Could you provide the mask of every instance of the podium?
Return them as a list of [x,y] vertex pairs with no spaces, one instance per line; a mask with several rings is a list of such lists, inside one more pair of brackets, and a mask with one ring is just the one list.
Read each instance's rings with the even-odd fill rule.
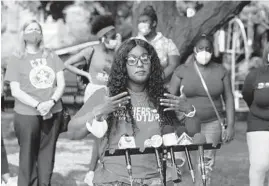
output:
[[[142,153],[139,149],[140,148],[121,149],[117,149],[113,152],[115,153],[110,153],[108,149],[105,153],[105,156],[125,156],[126,149],[127,150],[128,150],[130,155],[149,154],[155,154],[155,148],[151,147],[147,147]],[[175,152],[185,151],[185,147],[186,149],[187,147],[188,151],[193,151],[198,150],[198,145],[194,144],[190,144],[192,145],[179,145],[171,146]],[[162,157],[167,156],[168,150],[170,147],[162,146],[158,148],[157,148]],[[219,144],[215,147],[213,147],[211,143],[209,143],[203,145],[204,150],[219,149],[220,149],[221,145],[222,144]],[[166,158],[162,158],[163,160],[163,180],[164,186],[166,186]]]

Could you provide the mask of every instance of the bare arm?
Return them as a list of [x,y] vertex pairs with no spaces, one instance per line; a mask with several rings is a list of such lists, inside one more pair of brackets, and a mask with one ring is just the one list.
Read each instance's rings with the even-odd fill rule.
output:
[[11,81],[10,83],[11,93],[13,97],[17,99],[23,103],[32,107],[36,107],[38,105],[39,101],[35,99],[31,96],[22,90],[20,88],[20,83],[15,81]]
[[168,65],[164,70],[165,79],[168,80],[172,77],[174,71],[177,67],[179,62],[179,56],[177,55],[170,55],[172,56],[168,56]]
[[254,98],[254,93],[253,95],[254,89],[254,85],[253,87],[256,77],[256,71],[251,71],[247,76],[244,82],[244,84],[242,92],[243,98],[247,104],[248,106],[249,107],[250,107],[252,103]]
[[83,49],[82,51],[73,56],[72,56],[64,63],[66,68],[70,71],[78,75],[84,76],[88,78],[89,80],[89,73],[82,70],[74,66],[77,63],[83,61],[81,60],[86,60],[85,55],[84,56],[85,52]]
[[90,133],[87,129],[86,126],[86,122],[88,121],[92,121],[94,119],[94,115],[93,112],[90,112],[80,117],[73,117],[69,123],[68,126],[68,130],[67,134],[69,139],[74,140],[79,140],[84,138]]
[[235,122],[235,114],[234,97],[232,91],[230,76],[228,74],[224,77],[223,81],[224,85],[224,95],[223,95],[225,103],[226,103],[226,114],[228,127],[232,127],[233,129]]
[[168,90],[171,94],[176,95],[177,95],[179,89],[180,89],[181,84],[181,80],[174,72],[171,79],[171,80],[168,86]]
[[[129,99],[130,99],[127,92],[122,93],[117,95],[113,97],[107,97],[105,96],[105,92],[100,89],[95,92],[77,113],[76,116],[73,117],[69,123],[68,132],[69,130],[68,135],[70,139],[80,139],[85,137],[89,133],[87,128],[86,125],[87,122],[92,123],[94,126],[93,120],[100,121],[104,119],[103,116],[107,116],[108,114],[113,112],[118,109],[118,106],[120,102],[123,106],[127,104]],[[98,123],[98,128],[102,127],[100,123]],[[90,131],[94,134],[94,128]],[[97,101],[94,104],[93,101]],[[94,106],[94,108],[92,104],[96,105]]]

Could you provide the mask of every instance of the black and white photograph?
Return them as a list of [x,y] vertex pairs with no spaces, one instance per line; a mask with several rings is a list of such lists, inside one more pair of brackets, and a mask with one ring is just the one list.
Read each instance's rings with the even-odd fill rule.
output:
[[186,1],[182,0],[166,1],[149,1],[145,0],[123,1],[97,1],[91,0],[53,1],[1,0],[1,186],[269,186],[269,0],[235,1]]

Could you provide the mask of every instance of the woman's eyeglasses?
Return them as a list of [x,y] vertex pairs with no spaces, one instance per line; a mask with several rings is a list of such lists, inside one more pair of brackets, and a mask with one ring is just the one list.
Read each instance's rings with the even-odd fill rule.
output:
[[152,57],[147,54],[143,54],[139,57],[131,56],[129,56],[125,59],[127,59],[127,64],[131,66],[137,65],[139,59],[143,64],[148,64],[152,62],[150,60],[151,58]]

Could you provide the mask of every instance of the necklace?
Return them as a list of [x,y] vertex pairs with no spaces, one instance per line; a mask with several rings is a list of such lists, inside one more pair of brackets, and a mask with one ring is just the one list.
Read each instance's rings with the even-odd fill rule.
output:
[[135,105],[137,104],[137,106],[143,106],[147,105],[148,101],[148,96],[145,90],[141,92],[135,92],[128,88],[127,88],[129,93],[131,97],[131,101],[132,99]]

